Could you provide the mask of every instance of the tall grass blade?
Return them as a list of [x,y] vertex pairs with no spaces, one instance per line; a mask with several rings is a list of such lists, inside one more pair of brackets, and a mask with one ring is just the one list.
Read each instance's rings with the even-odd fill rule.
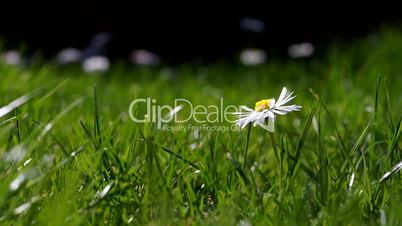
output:
[[102,140],[100,130],[99,115],[98,106],[97,93],[96,89],[96,85],[95,83],[93,88],[94,104],[94,137],[97,138],[98,138],[99,146],[102,142]]
[[386,106],[385,113],[386,111],[389,119],[389,122],[391,131],[394,131],[394,125],[392,116],[392,112],[391,103],[390,94],[388,86],[388,80],[384,78],[384,84],[386,99]]
[[349,151],[347,148],[339,131],[336,121],[327,107],[321,100],[318,95],[313,92],[314,91],[310,89],[310,91],[315,98],[320,104],[324,109],[328,116],[335,129],[336,134],[338,139],[340,143],[340,151],[341,151],[343,156],[344,156],[354,172],[355,173],[357,173],[356,167],[354,165],[349,153]]
[[328,187],[328,178],[329,178],[328,174],[327,163],[327,159],[323,142],[322,137],[321,119],[320,116],[320,108],[318,108],[318,135],[317,139],[318,147],[318,155],[320,164],[319,175],[320,191],[321,201],[321,205],[325,205],[327,201],[329,185]]
[[307,138],[308,132],[312,123],[312,120],[315,113],[316,109],[318,105],[318,102],[315,100],[310,111],[310,113],[306,123],[303,130],[302,134],[299,139],[298,145],[296,151],[294,162],[292,167],[290,171],[292,176],[293,177],[297,171],[298,168],[301,160],[301,152],[303,148],[305,142]]
[[244,171],[247,165],[247,161],[248,153],[249,144],[251,129],[252,126],[251,123],[248,125],[247,134],[246,143],[245,147],[243,167],[242,166],[243,171]]
[[395,174],[401,170],[402,168],[402,161],[392,167],[392,169],[384,174],[380,179],[379,181],[380,183],[382,182],[391,176]]
[[5,106],[0,108],[0,118],[6,115],[15,109],[29,101],[32,97],[33,96],[29,94],[25,94],[27,95],[22,96]]
[[179,154],[176,153],[165,147],[161,146],[159,146],[162,150],[181,160],[187,164],[188,164],[193,167],[197,169],[198,170],[200,170],[200,168],[195,164],[185,158]]

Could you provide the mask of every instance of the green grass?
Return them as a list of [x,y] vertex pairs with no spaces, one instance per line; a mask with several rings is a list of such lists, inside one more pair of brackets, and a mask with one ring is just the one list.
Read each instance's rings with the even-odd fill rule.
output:
[[[204,66],[183,65],[173,68],[134,68],[118,63],[106,74],[95,76],[82,73],[79,67],[60,68],[52,64],[39,63],[27,69],[0,65],[0,106],[5,106],[20,97],[21,105],[0,110],[0,225],[117,225],[121,224],[146,225],[288,225],[402,225],[402,178],[398,167],[392,168],[402,161],[401,150],[402,85],[400,79],[402,75],[402,33],[390,30],[351,43],[331,45],[327,52],[309,61],[291,60],[287,61],[273,60],[264,66],[248,67],[226,63]],[[284,85],[298,94],[293,103],[303,105],[303,110],[278,117],[274,138],[270,139],[269,132],[253,126],[247,139],[248,131],[211,132],[167,131],[158,130],[153,123],[138,124],[131,121],[128,114],[129,103],[137,98],[154,97],[158,104],[174,105],[174,98],[186,98],[198,105],[218,104],[222,96],[226,104],[253,106],[256,100],[277,96]],[[145,107],[135,110],[138,116],[144,115]],[[278,145],[274,154],[272,140]],[[382,176],[390,171],[390,175],[381,181]]]

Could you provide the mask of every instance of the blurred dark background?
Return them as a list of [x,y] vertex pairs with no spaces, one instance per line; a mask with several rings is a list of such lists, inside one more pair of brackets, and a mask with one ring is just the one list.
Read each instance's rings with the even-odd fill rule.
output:
[[67,47],[86,48],[94,34],[101,32],[107,32],[113,37],[103,52],[112,58],[127,58],[131,49],[147,49],[156,53],[169,62],[176,62],[197,60],[212,61],[223,59],[235,55],[240,49],[252,47],[266,49],[270,55],[285,55],[287,47],[291,44],[308,41],[319,47],[335,39],[349,40],[363,36],[383,25],[399,25],[402,20],[402,4],[397,2],[393,3],[378,2],[368,3],[327,3],[315,4],[285,2],[280,4],[267,2],[258,4],[245,1],[240,4],[217,5],[213,4],[161,5],[155,2],[146,4],[126,3],[115,1],[104,2],[92,0],[82,1],[70,1],[65,0],[42,4],[35,2],[26,3],[16,1],[7,6],[3,5],[0,17],[0,37],[6,48],[17,48],[22,44],[28,45],[28,53],[41,49],[45,57],[51,57],[61,49]]

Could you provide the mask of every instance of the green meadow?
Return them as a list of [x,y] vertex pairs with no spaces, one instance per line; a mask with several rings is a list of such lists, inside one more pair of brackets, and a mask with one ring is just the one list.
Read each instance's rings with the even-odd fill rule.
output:
[[[400,139],[402,110],[402,32],[385,29],[366,37],[351,41],[336,40],[311,59],[284,59],[268,58],[266,65],[244,66],[234,62],[222,62],[209,65],[193,64],[172,66],[138,67],[116,61],[108,72],[96,74],[85,74],[79,65],[60,66],[39,59],[29,66],[13,66],[0,64],[0,225],[258,225],[402,225],[402,160]],[[276,118],[275,132],[271,133],[258,126],[234,129],[234,123],[226,121],[198,123],[193,119],[180,123],[173,120],[165,124],[171,128],[186,128],[174,130],[163,130],[154,122],[136,123],[130,118],[129,107],[131,102],[139,98],[154,98],[154,105],[174,106],[176,98],[186,99],[194,105],[229,105],[254,107],[256,101],[279,96],[282,87],[286,87],[298,96],[290,103],[300,105],[302,109]],[[131,113],[139,118],[145,118],[146,104],[138,104]],[[190,111],[185,105],[176,115],[183,118]],[[204,126],[220,126],[229,130],[209,130]]]

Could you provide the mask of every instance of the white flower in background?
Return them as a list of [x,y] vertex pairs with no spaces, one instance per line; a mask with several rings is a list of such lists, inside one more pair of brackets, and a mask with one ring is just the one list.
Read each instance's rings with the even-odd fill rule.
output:
[[108,70],[110,66],[110,63],[108,58],[104,56],[99,55],[95,55],[85,59],[82,64],[82,67],[84,71],[89,73],[100,72],[104,72]]
[[14,147],[9,151],[10,152],[5,153],[4,157],[5,161],[12,162],[17,162],[21,160],[22,160],[26,153],[26,149],[22,145],[18,145]]
[[62,50],[57,54],[56,59],[58,63],[63,64],[76,63],[82,60],[82,54],[81,50],[74,48],[69,47]]
[[247,65],[256,65],[263,64],[266,60],[266,53],[264,50],[260,49],[247,49],[240,53],[240,60],[242,64]]
[[290,45],[288,49],[288,53],[291,58],[303,58],[310,57],[314,52],[314,45],[308,42],[304,42],[302,43]]
[[253,123],[253,127],[254,126],[258,125],[267,130],[274,133],[274,125],[276,114],[280,115],[284,115],[292,111],[298,111],[303,107],[296,105],[284,105],[296,97],[297,96],[292,96],[293,92],[288,93],[286,87],[284,87],[277,101],[273,98],[269,99],[264,99],[260,101],[256,102],[254,110],[249,108],[245,106],[239,106],[243,111],[233,113],[239,117],[236,121],[236,124],[242,129],[250,123]]
[[160,62],[160,58],[154,53],[147,50],[141,49],[139,50],[133,50],[130,55],[130,59],[132,63],[140,65],[156,65]]
[[21,57],[18,51],[14,50],[10,50],[5,52],[0,56],[5,64],[10,65],[19,65],[21,62]]

